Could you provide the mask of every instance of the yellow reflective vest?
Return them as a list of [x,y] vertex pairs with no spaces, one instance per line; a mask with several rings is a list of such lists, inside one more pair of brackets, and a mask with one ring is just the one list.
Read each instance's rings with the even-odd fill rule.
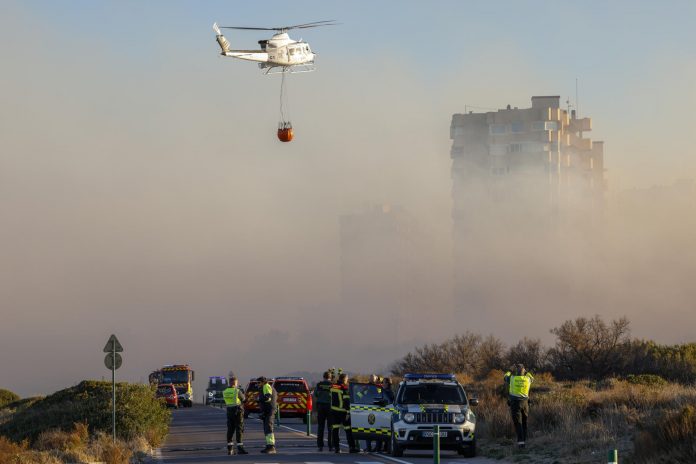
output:
[[235,387],[229,387],[223,391],[223,398],[225,403],[227,407],[231,407],[238,406],[242,403],[239,397],[239,388]]
[[513,397],[522,398],[528,398],[531,385],[535,378],[528,372],[521,376],[512,375],[508,370],[504,376],[504,380],[509,386],[509,395]]

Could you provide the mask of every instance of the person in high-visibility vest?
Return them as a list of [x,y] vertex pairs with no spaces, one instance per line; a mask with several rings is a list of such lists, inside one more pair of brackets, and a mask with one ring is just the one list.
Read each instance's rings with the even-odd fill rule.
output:
[[357,447],[352,435],[350,413],[350,397],[348,379],[347,374],[343,373],[339,375],[337,383],[331,386],[331,418],[334,452],[341,453],[340,446],[340,440],[339,438],[340,430],[344,428],[350,451],[350,453],[357,453],[360,451]]
[[248,454],[243,445],[243,433],[244,429],[243,410],[243,405],[245,398],[243,391],[238,386],[238,379],[234,376],[230,376],[228,388],[223,391],[223,399],[226,405],[227,419],[227,447],[228,455],[235,455],[233,437],[236,435],[237,454]]
[[516,431],[518,447],[524,448],[527,440],[527,420],[529,412],[529,391],[534,378],[531,374],[527,372],[522,364],[518,364],[513,368],[513,372],[507,371],[504,376],[504,380],[508,387],[509,397],[508,401],[514,426]]
[[260,418],[262,420],[266,444],[266,447],[260,452],[270,454],[276,454],[275,440],[273,428],[273,423],[277,405],[277,392],[270,384],[268,380],[264,377],[260,377],[256,380],[261,384],[259,395]]

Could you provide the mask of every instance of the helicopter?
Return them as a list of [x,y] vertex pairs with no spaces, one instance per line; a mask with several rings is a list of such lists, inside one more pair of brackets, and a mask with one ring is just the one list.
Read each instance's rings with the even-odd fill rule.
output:
[[[213,24],[213,29],[216,34],[216,39],[221,49],[221,55],[238,59],[257,62],[260,69],[266,69],[264,74],[310,72],[315,70],[314,62],[316,55],[311,49],[308,43],[301,40],[295,41],[289,37],[288,31],[295,29],[304,29],[323,26],[337,25],[335,19],[288,26],[267,28],[259,27],[218,26],[217,22]],[[270,39],[258,41],[260,50],[240,50],[232,49],[230,43],[221,32],[220,28],[225,29],[248,30],[277,31]]]

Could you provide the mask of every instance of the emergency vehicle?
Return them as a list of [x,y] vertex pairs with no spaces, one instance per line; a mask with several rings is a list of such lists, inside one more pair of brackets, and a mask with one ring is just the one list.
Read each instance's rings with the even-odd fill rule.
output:
[[[244,413],[244,417],[248,418],[250,413],[259,413],[260,411],[258,400],[259,400],[260,383],[255,379],[257,378],[252,378],[247,385],[245,390]],[[270,380],[271,383],[274,380]]]
[[208,383],[208,387],[206,391],[205,403],[206,405],[217,404],[224,404],[223,394],[224,390],[228,387],[228,382],[226,377],[222,376],[210,376]]
[[305,379],[301,377],[277,377],[273,383],[273,386],[278,394],[278,406],[281,418],[286,417],[297,417],[301,418],[305,424],[307,420],[307,412],[312,410],[312,400],[309,387]]
[[175,387],[171,384],[158,384],[156,391],[156,398],[163,398],[165,401],[167,407],[178,408],[178,396]]
[[393,404],[388,404],[379,385],[354,382],[350,384],[350,402],[351,428],[355,439],[377,440],[387,438],[391,443],[391,454],[396,457],[402,457],[405,449],[433,449],[433,425],[439,425],[440,433],[440,447],[444,450],[455,450],[466,457],[474,457],[476,453],[476,442],[475,437],[476,417],[470,406],[478,406],[478,400],[474,398],[468,399],[464,389],[453,374],[406,374],[399,386]]
[[173,384],[177,393],[179,406],[188,407],[192,407],[193,403],[193,397],[192,384],[195,378],[195,373],[187,364],[180,365],[165,365],[160,369],[152,372],[149,376],[149,380],[151,384]]

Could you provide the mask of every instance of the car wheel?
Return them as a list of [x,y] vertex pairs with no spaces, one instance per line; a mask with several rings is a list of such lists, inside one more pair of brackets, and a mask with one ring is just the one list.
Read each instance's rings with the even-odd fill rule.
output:
[[472,440],[468,446],[462,446],[458,449],[458,453],[463,456],[467,458],[471,458],[476,457],[477,452],[476,447],[476,441]]
[[391,430],[391,455],[394,457],[402,457],[404,453],[404,448],[400,445],[398,443],[393,428]]

